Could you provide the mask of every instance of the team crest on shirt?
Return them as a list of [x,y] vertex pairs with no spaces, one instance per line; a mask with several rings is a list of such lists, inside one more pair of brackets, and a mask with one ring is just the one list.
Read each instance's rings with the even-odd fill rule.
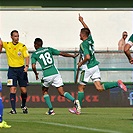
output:
[[19,56],[21,56],[21,52],[19,50],[18,55]]

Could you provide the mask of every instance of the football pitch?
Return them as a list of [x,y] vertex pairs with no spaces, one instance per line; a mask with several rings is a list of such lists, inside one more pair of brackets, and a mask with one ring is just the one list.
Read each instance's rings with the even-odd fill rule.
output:
[[27,114],[22,114],[22,112],[20,108],[17,109],[17,114],[11,115],[7,113],[11,110],[9,108],[5,108],[4,111],[4,119],[8,124],[12,126],[10,129],[3,129],[5,128],[0,129],[0,133],[133,133],[133,118],[132,114],[133,112],[133,108],[83,108],[82,110],[82,114],[80,115],[71,114],[69,113],[67,108],[56,108],[54,109],[56,114],[54,116],[44,115],[47,110],[47,108],[29,108],[29,113]]

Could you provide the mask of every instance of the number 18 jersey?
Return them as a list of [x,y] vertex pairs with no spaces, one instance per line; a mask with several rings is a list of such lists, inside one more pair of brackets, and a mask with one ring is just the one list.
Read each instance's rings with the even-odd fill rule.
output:
[[36,64],[36,62],[40,62],[39,63],[43,71],[43,76],[45,77],[50,76],[56,74],[58,74],[59,73],[54,63],[53,55],[59,55],[60,53],[61,52],[57,50],[49,47],[42,47],[38,49],[32,54],[31,58],[31,62],[32,64]]

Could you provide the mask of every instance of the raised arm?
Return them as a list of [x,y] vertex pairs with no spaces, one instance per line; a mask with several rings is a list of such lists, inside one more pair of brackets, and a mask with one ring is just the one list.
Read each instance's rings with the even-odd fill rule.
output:
[[83,26],[84,28],[88,28],[89,30],[89,28],[85,22],[84,21],[82,15],[81,17],[79,13],[79,20]]
[[0,39],[0,52],[2,52],[3,44],[1,38]]

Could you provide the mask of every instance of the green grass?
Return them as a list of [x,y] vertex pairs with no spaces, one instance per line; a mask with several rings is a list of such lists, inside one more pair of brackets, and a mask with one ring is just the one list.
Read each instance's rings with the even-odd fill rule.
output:
[[8,108],[5,109],[4,110],[4,120],[8,122],[8,124],[12,125],[13,126],[9,129],[0,129],[0,133],[133,133],[133,118],[132,114],[133,112],[133,108],[83,108],[82,110],[82,114],[80,115],[70,114],[67,109],[68,108],[55,108],[56,115],[52,116],[48,116],[44,113],[48,110],[45,108],[29,108],[29,114],[22,114],[21,109],[17,109],[17,114],[13,115],[7,113],[11,110]]

